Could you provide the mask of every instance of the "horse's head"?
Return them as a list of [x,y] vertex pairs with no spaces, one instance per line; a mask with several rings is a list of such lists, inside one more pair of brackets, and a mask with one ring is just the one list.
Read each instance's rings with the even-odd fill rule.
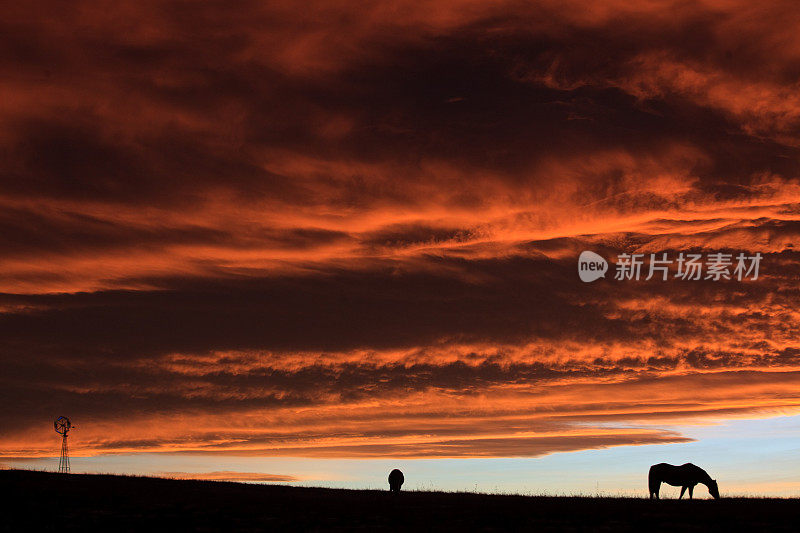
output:
[[715,480],[711,480],[707,485],[709,492],[715,499],[719,499],[720,497],[717,481]]

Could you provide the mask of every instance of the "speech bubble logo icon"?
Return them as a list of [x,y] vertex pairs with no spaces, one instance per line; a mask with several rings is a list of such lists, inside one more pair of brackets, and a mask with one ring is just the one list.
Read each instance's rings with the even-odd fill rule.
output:
[[578,272],[580,279],[584,282],[592,282],[604,276],[608,269],[608,263],[603,257],[591,251],[583,251],[580,255],[578,261]]

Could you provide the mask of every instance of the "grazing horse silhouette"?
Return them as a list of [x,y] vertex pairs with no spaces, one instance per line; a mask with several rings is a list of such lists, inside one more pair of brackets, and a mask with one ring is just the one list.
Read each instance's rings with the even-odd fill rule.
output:
[[650,499],[659,499],[659,492],[661,483],[664,482],[670,485],[682,487],[679,499],[682,498],[688,487],[690,500],[693,496],[693,489],[698,483],[702,483],[706,485],[710,494],[716,499],[720,498],[717,481],[712,479],[706,471],[699,467],[691,463],[687,463],[680,466],[676,466],[664,463],[652,465],[649,471],[649,485]]
[[404,481],[404,475],[399,469],[395,469],[390,472],[388,479],[390,487],[390,492],[399,492]]

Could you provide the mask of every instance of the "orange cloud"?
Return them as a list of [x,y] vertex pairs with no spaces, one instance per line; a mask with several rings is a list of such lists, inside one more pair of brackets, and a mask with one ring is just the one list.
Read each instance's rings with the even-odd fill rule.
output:
[[[796,276],[800,227],[796,6],[791,2],[531,2],[454,0],[422,7],[416,2],[355,2],[314,1],[301,10],[288,3],[250,4],[234,10],[143,2],[99,9],[91,2],[42,6],[38,16],[17,5],[0,22],[9,45],[0,55],[6,76],[0,81],[0,328],[0,384],[12,407],[0,413],[0,457],[51,456],[58,439],[45,422],[57,413],[74,417],[73,449],[83,455],[130,452],[254,454],[347,457],[534,456],[561,451],[687,441],[670,426],[797,412],[799,360]],[[740,251],[764,254],[760,279],[750,282],[580,282],[574,272],[577,255],[588,248],[611,258],[623,252]],[[261,474],[215,472],[218,479]]]

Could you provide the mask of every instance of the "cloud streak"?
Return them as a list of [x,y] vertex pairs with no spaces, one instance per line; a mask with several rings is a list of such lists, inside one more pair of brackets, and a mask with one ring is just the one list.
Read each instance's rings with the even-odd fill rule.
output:
[[206,480],[213,481],[254,482],[260,483],[265,482],[285,483],[297,481],[299,479],[288,475],[281,475],[252,472],[222,471],[217,471],[213,472],[160,472],[160,477],[165,477],[179,479]]

